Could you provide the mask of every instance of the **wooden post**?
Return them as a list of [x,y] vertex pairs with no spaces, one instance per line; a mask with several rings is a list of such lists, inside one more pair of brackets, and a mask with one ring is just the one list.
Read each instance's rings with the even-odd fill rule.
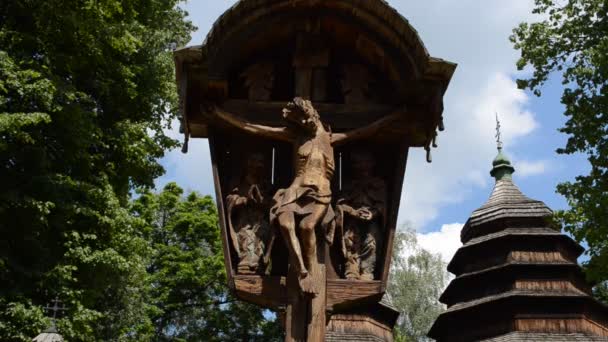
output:
[[315,274],[315,279],[318,285],[319,292],[315,297],[303,296],[299,286],[298,277],[292,266],[290,268],[287,280],[288,294],[288,302],[286,312],[286,342],[322,342],[325,340],[326,322],[326,270],[325,262],[326,244],[323,236],[318,236],[317,245],[317,258],[316,262],[313,266],[314,270],[309,270]]
[[287,290],[288,300],[286,312],[286,329],[285,342],[302,342],[306,341],[307,327],[307,313],[306,302],[304,298],[302,298],[298,282],[298,276],[293,267],[290,267],[288,275],[287,284],[288,289]]
[[325,250],[326,250],[325,243],[324,234],[321,234],[317,241],[317,259],[318,261],[315,266],[315,279],[318,283],[319,293],[309,301],[309,319],[307,329],[307,342],[321,342],[325,341],[326,319],[326,290],[327,286],[326,281]]

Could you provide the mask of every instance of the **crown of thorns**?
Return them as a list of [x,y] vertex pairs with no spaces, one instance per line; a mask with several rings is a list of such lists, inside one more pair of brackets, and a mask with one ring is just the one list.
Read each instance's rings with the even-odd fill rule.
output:
[[286,109],[290,111],[293,110],[299,110],[305,113],[310,117],[314,117],[315,118],[320,119],[320,116],[309,100],[306,100],[300,97],[296,97],[292,102],[288,103],[287,107]]

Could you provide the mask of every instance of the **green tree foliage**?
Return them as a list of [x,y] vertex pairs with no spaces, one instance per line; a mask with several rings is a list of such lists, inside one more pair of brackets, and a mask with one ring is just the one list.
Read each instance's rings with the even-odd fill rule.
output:
[[58,324],[63,336],[72,341],[137,339],[138,331],[149,331],[153,328],[145,313],[145,293],[140,285],[147,280],[145,262],[149,247],[146,240],[138,233],[136,223],[128,211],[129,190],[133,187],[150,187],[163,170],[157,161],[165,149],[174,147],[177,143],[163,134],[163,122],[175,117],[177,104],[170,44],[185,45],[193,28],[174,0],[9,0],[0,3],[0,236],[0,341],[28,341],[47,325],[41,308],[57,295],[69,309]]
[[391,270],[387,292],[393,304],[400,312],[400,317],[395,330],[396,341],[431,341],[426,336],[435,320],[444,309],[444,305],[438,301],[449,280],[446,263],[442,261],[441,256],[437,254],[433,254],[421,248],[418,244],[415,231],[411,229],[406,229],[396,234],[392,259]]
[[153,251],[148,267],[150,278],[150,304],[149,313],[154,324],[156,340],[177,341],[277,341],[281,340],[281,328],[277,321],[267,321],[264,317],[262,309],[253,305],[237,301],[228,291],[216,209],[213,200],[208,196],[202,197],[193,192],[184,198],[182,189],[170,182],[159,195],[148,191],[143,191],[138,199],[133,202],[132,209],[134,215],[140,219],[140,230],[149,242]]
[[603,0],[535,0],[536,6],[533,12],[545,19],[534,23],[522,23],[515,29],[511,39],[516,49],[521,50],[521,57],[517,64],[519,70],[531,65],[534,72],[530,78],[518,81],[519,88],[529,88],[539,97],[541,87],[554,71],[561,75],[564,88],[561,100],[565,107],[565,114],[568,119],[561,131],[569,135],[566,146],[557,152],[562,154],[583,153],[587,155],[591,168],[589,174],[576,177],[576,181],[559,184],[557,191],[568,199],[570,209],[558,214],[565,229],[577,239],[588,243],[590,259],[587,265],[588,275],[592,280],[599,281],[608,280],[608,203],[608,4]]
[[594,289],[594,294],[596,298],[605,303],[608,304],[608,280],[597,285]]

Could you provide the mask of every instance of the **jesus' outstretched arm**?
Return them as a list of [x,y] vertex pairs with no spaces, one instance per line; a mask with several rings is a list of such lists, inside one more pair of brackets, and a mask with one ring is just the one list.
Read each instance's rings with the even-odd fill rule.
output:
[[366,138],[372,135],[381,129],[385,128],[396,120],[401,117],[404,110],[400,109],[387,116],[380,119],[366,126],[349,131],[341,133],[333,133],[331,140],[332,146],[336,146],[352,141]]
[[204,115],[214,121],[219,121],[246,132],[257,136],[291,142],[294,140],[294,133],[287,127],[274,127],[250,123],[250,122],[224,110],[216,106],[207,106],[200,108]]

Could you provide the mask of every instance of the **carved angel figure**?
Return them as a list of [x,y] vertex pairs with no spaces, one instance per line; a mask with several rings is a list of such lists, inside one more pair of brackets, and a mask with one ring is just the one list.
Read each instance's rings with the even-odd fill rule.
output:
[[272,247],[269,241],[273,241],[268,219],[268,211],[270,206],[269,185],[264,180],[265,165],[263,155],[256,153],[248,157],[244,174],[239,183],[226,198],[228,223],[231,239],[239,260],[237,269],[239,274],[262,274],[266,272],[269,264],[269,258]]
[[346,261],[345,268],[345,275],[346,279],[373,280],[378,254],[382,245],[382,234],[386,218],[386,200],[387,194],[385,182],[380,178],[373,175],[375,164],[374,156],[367,151],[356,151],[352,154],[353,170],[353,180],[342,192],[336,206],[337,216],[337,227],[339,231],[343,232],[342,247]]
[[319,284],[311,274],[315,272],[317,244],[316,228],[320,225],[328,242],[333,240],[334,213],[331,207],[331,190],[330,183],[334,173],[334,159],[333,146],[352,140],[366,138],[399,117],[398,113],[387,116],[367,126],[343,133],[333,133],[322,122],[319,114],[308,99],[296,98],[283,109],[283,117],[288,123],[283,127],[271,127],[251,123],[218,108],[209,108],[205,110],[214,118],[255,135],[286,141],[293,144],[295,156],[294,161],[294,179],[288,188],[279,190],[274,197],[270,215],[271,223],[279,227],[290,253],[290,265],[297,270],[300,287],[303,293],[316,295],[323,284]]
[[269,63],[258,63],[247,68],[240,76],[245,79],[245,84],[248,89],[248,99],[251,101],[268,101],[271,96],[274,79],[273,73],[274,71],[274,66]]

